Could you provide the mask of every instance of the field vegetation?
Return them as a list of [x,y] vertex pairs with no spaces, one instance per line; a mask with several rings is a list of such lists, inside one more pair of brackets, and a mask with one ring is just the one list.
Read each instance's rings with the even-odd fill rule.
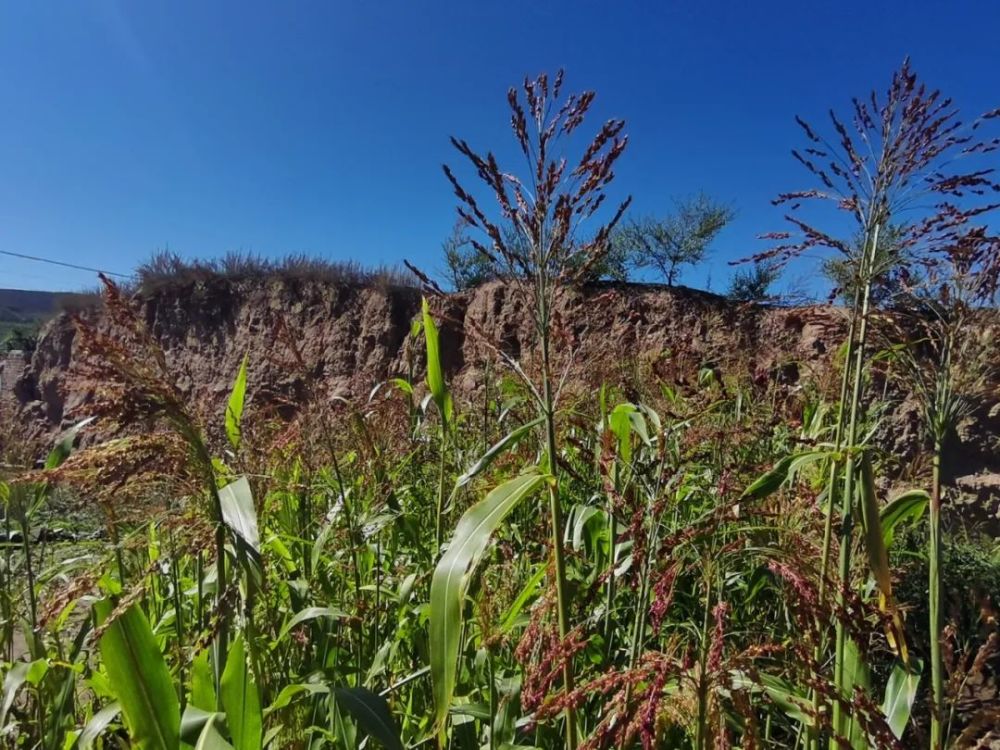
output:
[[[227,749],[357,747],[467,749],[984,747],[1000,716],[994,672],[999,659],[1000,548],[948,510],[956,427],[996,393],[996,296],[1000,274],[1000,242],[983,223],[1000,190],[988,165],[1000,142],[983,137],[1000,110],[963,125],[949,99],[923,86],[905,64],[883,93],[854,101],[845,120],[831,113],[830,133],[800,121],[806,146],[793,152],[815,184],[779,197],[792,225],[745,272],[741,296],[760,300],[783,262],[817,251],[837,262],[848,332],[825,378],[790,389],[766,372],[741,379],[704,363],[591,387],[564,379],[574,342],[554,303],[564,288],[605,275],[621,234],[673,225],[628,219],[629,202],[605,198],[627,146],[624,123],[615,119],[585,133],[594,94],[566,94],[561,76],[532,78],[508,93],[510,122],[524,165],[505,167],[456,137],[458,163],[444,168],[460,207],[454,245],[484,278],[503,278],[531,316],[536,346],[516,359],[479,331],[498,364],[477,391],[455,393],[442,363],[444,295],[420,268],[408,276],[343,268],[341,278],[423,285],[426,298],[410,334],[423,351],[415,366],[358,400],[324,399],[319,388],[304,393],[291,421],[278,421],[247,394],[255,362],[243,360],[222,414],[189,402],[132,296],[105,280],[103,326],[78,318],[79,376],[96,391],[79,422],[37,465],[9,442],[0,494],[6,513],[0,564],[0,743],[21,748]],[[163,255],[139,272],[149,290],[223,275],[252,278],[262,267],[236,259],[194,266]],[[925,455],[903,467],[881,444],[897,395],[920,402]],[[38,532],[54,504],[95,520],[102,534],[67,547]],[[704,199],[717,221],[701,230],[701,253],[729,211]],[[305,258],[282,268],[312,278],[317,269]],[[665,257],[667,282],[684,258]],[[95,430],[113,438],[76,444]]]

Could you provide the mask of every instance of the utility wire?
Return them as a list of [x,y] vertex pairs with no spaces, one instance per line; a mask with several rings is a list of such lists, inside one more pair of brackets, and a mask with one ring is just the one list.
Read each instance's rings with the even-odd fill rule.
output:
[[109,276],[113,276],[123,278],[132,278],[133,275],[120,273],[68,263],[30,255],[0,250],[0,255],[4,255],[18,258],[60,266],[78,270],[96,273],[101,273]]

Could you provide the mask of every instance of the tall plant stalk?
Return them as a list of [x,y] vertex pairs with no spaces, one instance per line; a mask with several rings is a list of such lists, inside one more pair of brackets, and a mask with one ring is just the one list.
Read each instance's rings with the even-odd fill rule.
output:
[[[879,227],[876,223],[871,236],[867,239],[859,278],[862,284],[861,301],[857,326],[858,332],[857,341],[854,347],[851,378],[851,392],[846,443],[847,454],[844,468],[843,491],[841,498],[841,525],[839,533],[839,585],[837,602],[842,609],[846,602],[846,592],[850,585],[851,560],[854,520],[853,514],[858,450],[857,439],[862,406],[865,357],[869,323],[872,281],[872,263],[877,251]],[[847,657],[847,635],[845,623],[838,617],[836,627],[836,642],[834,684],[839,694],[848,699],[846,692],[849,686],[845,685],[845,668]],[[835,701],[833,708],[833,731],[836,736],[844,736],[844,715],[841,701]]]
[[[482,261],[492,267],[495,276],[509,280],[513,292],[521,297],[532,314],[541,362],[540,387],[536,387],[516,362],[505,358],[530,389],[544,425],[544,447],[552,477],[548,492],[548,522],[553,558],[559,639],[565,641],[570,631],[570,609],[563,538],[563,513],[559,487],[559,451],[556,420],[558,395],[554,378],[555,363],[552,349],[553,305],[560,286],[594,277],[608,253],[610,234],[630,203],[626,198],[609,222],[597,228],[586,240],[577,236],[580,225],[595,215],[605,200],[605,189],[614,177],[613,167],[625,149],[624,121],[608,120],[577,160],[571,162],[559,151],[560,139],[569,137],[582,123],[594,100],[593,91],[562,97],[562,72],[550,80],[545,74],[525,80],[520,92],[512,87],[508,93],[512,129],[528,168],[524,179],[502,170],[492,152],[480,157],[465,141],[452,138],[453,145],[475,168],[478,176],[491,190],[500,210],[500,219],[490,219],[474,196],[465,190],[447,165],[443,168],[460,202],[459,216],[467,225],[481,229],[488,241],[468,240]],[[562,667],[567,749],[574,750],[577,743],[576,715],[570,695],[574,688],[573,661],[566,657]]]
[[[807,251],[824,248],[840,253],[857,282],[835,443],[845,451],[842,480],[838,603],[843,604],[850,577],[854,498],[858,458],[857,442],[863,398],[863,377],[874,284],[889,290],[910,288],[912,280],[942,255],[959,254],[967,264],[994,280],[1000,277],[1000,239],[977,223],[984,214],[999,207],[974,198],[1000,190],[991,169],[978,169],[971,161],[1000,147],[1000,140],[983,139],[975,131],[987,121],[1000,117],[1000,110],[989,111],[964,128],[951,99],[919,82],[907,59],[893,77],[884,97],[873,91],[868,97],[853,99],[850,117],[845,119],[829,111],[835,137],[828,138],[800,118],[796,118],[808,142],[807,148],[794,150],[793,154],[819,184],[779,195],[774,204],[790,206],[785,217],[795,231],[764,235],[780,244],[751,258],[756,261],[787,262]],[[854,239],[839,237],[800,217],[801,207],[829,201],[852,219],[863,240],[861,254]],[[832,517],[841,462],[835,457],[831,467],[828,516],[824,531],[820,587],[824,589],[832,536]],[[840,698],[844,697],[846,628],[838,619],[833,682]],[[844,711],[840,701],[833,701],[833,742],[843,737]],[[877,254],[877,228],[893,229],[892,252]],[[809,745],[818,747],[818,729],[814,726]]]

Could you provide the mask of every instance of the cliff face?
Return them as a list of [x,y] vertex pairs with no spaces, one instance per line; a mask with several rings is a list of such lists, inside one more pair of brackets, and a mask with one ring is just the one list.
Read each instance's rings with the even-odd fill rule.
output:
[[[287,414],[308,381],[329,395],[365,396],[375,384],[413,369],[415,378],[422,377],[422,342],[410,339],[411,322],[419,315],[420,293],[412,289],[267,279],[256,283],[206,282],[176,287],[138,300],[144,317],[165,351],[182,390],[214,413],[221,413],[243,354],[250,355],[250,405],[279,404]],[[564,293],[556,303],[554,326],[559,351],[574,353],[560,364],[568,371],[567,382],[587,388],[605,382],[627,383],[652,371],[668,382],[705,365],[718,371],[774,379],[793,390],[801,379],[830,385],[835,376],[830,360],[846,336],[842,311],[830,306],[785,309],[737,305],[714,295],[691,290],[639,285],[603,285]],[[521,298],[499,281],[436,302],[434,312],[440,323],[445,370],[458,391],[471,392],[482,385],[485,364],[498,361],[497,347],[530,371],[534,364],[533,332]],[[22,433],[35,440],[47,437],[84,415],[90,394],[71,370],[78,357],[75,326],[65,314],[50,322],[15,387]],[[986,402],[960,432],[961,481],[982,501],[1000,502],[1000,405]],[[919,449],[919,422],[915,403],[901,396],[879,446],[906,461]],[[99,312],[93,313],[96,326],[106,325]]]

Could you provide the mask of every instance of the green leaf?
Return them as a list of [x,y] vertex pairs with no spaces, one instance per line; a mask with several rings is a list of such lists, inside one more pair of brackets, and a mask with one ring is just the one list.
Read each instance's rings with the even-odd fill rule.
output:
[[8,671],[4,678],[3,684],[2,703],[0,703],[0,729],[6,725],[6,718],[11,706],[12,706],[18,691],[26,681],[32,662],[16,662]]
[[97,417],[89,417],[79,422],[71,427],[62,435],[57,443],[46,459],[44,466],[45,469],[52,469],[57,467],[63,463],[71,454],[76,437],[83,428],[94,421]]
[[120,714],[122,709],[119,702],[113,701],[105,706],[91,718],[78,737],[74,746],[80,750],[89,750],[95,741]]
[[265,715],[269,715],[275,711],[285,708],[301,695],[306,694],[310,695],[325,694],[329,692],[329,688],[325,685],[317,683],[298,683],[296,684],[286,685],[279,693],[271,705],[264,710]]
[[385,699],[372,691],[362,687],[352,687],[350,688],[339,688],[334,691],[338,704],[353,717],[361,728],[370,736],[374,738],[387,750],[405,750],[399,736],[399,731],[392,717]]
[[872,573],[881,592],[887,599],[891,599],[891,572],[888,559],[888,554],[884,541],[872,466],[868,454],[863,454],[861,462],[861,479],[858,496],[864,533],[864,544]]
[[247,379],[248,353],[243,358],[228,401],[225,416],[225,430],[229,441],[234,450],[238,450],[240,445],[242,433],[241,425],[244,408]]
[[787,478],[790,466],[796,455],[790,455],[782,458],[769,470],[759,477],[744,490],[741,497],[763,498],[777,491]]
[[485,550],[492,534],[511,510],[545,483],[547,476],[537,473],[529,473],[510,480],[489,493],[486,498],[468,509],[459,521],[450,544],[435,569],[432,579],[430,597],[430,661],[437,730],[443,734],[456,682],[456,670],[462,626],[462,606],[475,566]]
[[[868,694],[871,694],[871,677],[868,665],[863,658],[857,644],[853,639],[848,637],[845,641],[843,688],[843,697],[850,702],[853,698],[856,687]],[[853,750],[869,750],[870,744],[861,723],[857,721],[852,713],[848,718],[848,738]]]
[[[207,722],[204,726],[195,746],[193,750],[234,750],[233,746],[228,743],[219,732],[214,723],[215,722]],[[259,744],[256,750],[261,750]]]
[[[124,718],[135,746],[144,750],[176,750],[179,746],[180,709],[170,672],[144,613],[138,605],[132,605],[106,627],[100,639],[100,651],[110,686],[122,708]],[[112,611],[112,601],[105,599],[95,605],[100,623],[106,622]]]
[[414,390],[412,384],[404,378],[392,378],[388,382],[404,393],[412,397],[414,394]]
[[887,548],[892,545],[896,528],[902,523],[916,521],[925,513],[930,501],[930,496],[925,490],[913,489],[902,493],[890,501],[881,509],[880,514],[884,543]]
[[260,544],[257,519],[252,492],[247,478],[243,476],[219,490],[219,496],[224,522],[244,544],[258,556],[260,552]]
[[463,487],[484,470],[501,454],[515,445],[532,430],[544,422],[544,417],[539,417],[514,429],[491,447],[463,474],[456,480],[456,489]]
[[188,705],[185,709],[181,719],[180,734],[182,741],[191,744],[196,744],[202,735],[207,724],[214,724],[218,730],[223,730],[225,726],[225,714],[212,710],[205,710],[193,705]]
[[242,635],[236,638],[228,655],[220,686],[221,697],[231,737],[236,750],[260,750],[263,736],[262,726],[263,720],[260,699],[257,687],[247,667],[244,642]]
[[445,383],[440,354],[440,348],[438,331],[429,310],[429,305],[426,298],[422,299],[422,315],[427,358],[427,370],[426,381],[432,397],[439,410],[443,423],[447,424],[450,420],[452,415],[452,402]]
[[278,640],[284,639],[290,631],[300,624],[309,620],[325,617],[336,619],[343,619],[348,616],[344,611],[335,608],[314,606],[305,608],[294,615],[281,629],[279,633]]
[[890,675],[886,688],[882,711],[890,728],[896,737],[901,739],[910,718],[911,712],[917,693],[921,676],[922,666],[920,660],[912,659],[909,667],[897,660]]
[[744,490],[741,497],[759,499],[769,496],[775,492],[800,469],[807,464],[824,458],[829,455],[829,451],[808,451],[803,453],[793,454],[783,457],[769,470],[759,477]]
[[811,704],[808,694],[798,689],[780,677],[764,673],[757,673],[755,681],[749,674],[741,671],[733,671],[731,675],[733,687],[741,689],[748,689],[765,692],[778,708],[790,719],[808,726],[813,722],[810,716]]
[[190,705],[207,712],[215,711],[217,703],[212,666],[209,660],[209,649],[205,648],[199,651],[192,661],[191,672],[191,682]]
[[500,627],[500,632],[507,635],[514,627],[526,603],[535,595],[546,573],[546,565],[540,565],[536,571],[527,582],[502,619]]

